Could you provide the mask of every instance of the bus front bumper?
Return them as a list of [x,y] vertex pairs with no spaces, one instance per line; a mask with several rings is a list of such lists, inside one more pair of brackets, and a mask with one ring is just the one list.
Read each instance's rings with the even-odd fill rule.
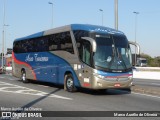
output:
[[131,77],[122,78],[110,79],[112,78],[108,79],[110,78],[106,79],[102,79],[97,77],[94,77],[92,85],[92,89],[110,89],[108,88],[117,89],[129,89],[132,85],[133,78]]

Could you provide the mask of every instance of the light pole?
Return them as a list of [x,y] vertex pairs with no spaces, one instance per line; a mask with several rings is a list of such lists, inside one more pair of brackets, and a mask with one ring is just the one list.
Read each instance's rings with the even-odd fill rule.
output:
[[7,34],[6,36],[7,32],[6,27],[10,26],[8,24],[4,24],[4,58],[6,56],[5,52],[6,54],[6,46],[7,38]]
[[102,13],[102,27],[103,25],[103,10],[101,9],[98,10]]
[[2,37],[2,54],[1,58],[2,56],[2,62],[1,60],[2,64],[1,62],[2,72],[3,74],[4,70],[4,41],[5,29],[4,31],[5,27],[5,10],[6,4],[6,0],[4,0],[4,4],[3,8],[4,6],[3,11],[3,24]]
[[[136,44],[137,31],[137,14],[138,16],[139,12],[134,12],[136,11],[132,12],[135,14],[135,42]],[[135,47],[135,65],[136,67],[137,59],[137,54],[136,56],[137,52]]]
[[118,30],[118,0],[115,0],[115,29]]
[[52,2],[48,2],[48,4],[52,5],[52,18],[51,21],[52,19],[51,24],[51,29],[53,26],[53,3]]

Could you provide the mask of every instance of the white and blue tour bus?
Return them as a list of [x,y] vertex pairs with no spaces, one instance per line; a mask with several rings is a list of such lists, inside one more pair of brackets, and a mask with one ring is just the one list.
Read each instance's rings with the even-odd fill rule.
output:
[[120,31],[106,27],[94,25],[84,24],[73,24],[44,31],[21,38],[14,40],[13,47],[13,51],[12,55],[13,59],[12,63],[13,69],[13,75],[17,77],[21,78],[24,83],[28,82],[28,80],[33,80],[53,83],[56,84],[64,85],[64,89],[70,92],[76,91],[77,88],[84,88],[96,90],[103,90],[111,88],[120,89],[126,89],[130,90],[132,83],[133,78],[132,67],[132,56],[130,47],[129,42],[126,37],[124,33]]

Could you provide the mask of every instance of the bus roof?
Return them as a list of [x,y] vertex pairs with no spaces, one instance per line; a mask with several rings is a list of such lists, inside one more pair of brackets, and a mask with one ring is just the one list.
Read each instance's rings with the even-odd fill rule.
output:
[[125,34],[122,32],[117,30],[107,27],[95,25],[85,24],[73,24],[71,26],[73,31],[74,30],[84,30],[92,32],[104,33],[115,34]]
[[85,24],[69,24],[71,25],[67,25],[65,26],[59,27],[44,31],[33,34],[25,37],[19,38],[14,41],[17,41],[24,40],[33,38],[40,37],[48,35],[55,33],[63,32],[73,30],[83,30],[91,32],[103,33],[114,34],[119,34],[124,35],[124,33],[120,31],[110,28],[102,26],[95,25]]

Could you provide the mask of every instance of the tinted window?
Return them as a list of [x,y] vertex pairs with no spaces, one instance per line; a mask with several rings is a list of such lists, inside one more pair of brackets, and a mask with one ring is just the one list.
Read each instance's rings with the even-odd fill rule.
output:
[[50,36],[49,41],[49,50],[52,51],[59,50],[63,50],[69,52],[73,54],[74,53],[73,46],[70,34],[70,32],[63,32],[65,33],[54,34]]
[[64,33],[60,33],[46,36],[37,38],[30,39],[26,40],[18,41],[14,42],[13,46],[13,50],[15,53],[19,53],[34,52],[41,52],[48,51],[63,50],[69,52],[73,54],[74,53],[73,46],[70,34],[70,32],[62,32]]
[[77,42],[82,39],[80,38],[82,37],[88,37],[89,36],[89,32],[88,31],[80,30],[75,30],[74,33],[75,38]]

